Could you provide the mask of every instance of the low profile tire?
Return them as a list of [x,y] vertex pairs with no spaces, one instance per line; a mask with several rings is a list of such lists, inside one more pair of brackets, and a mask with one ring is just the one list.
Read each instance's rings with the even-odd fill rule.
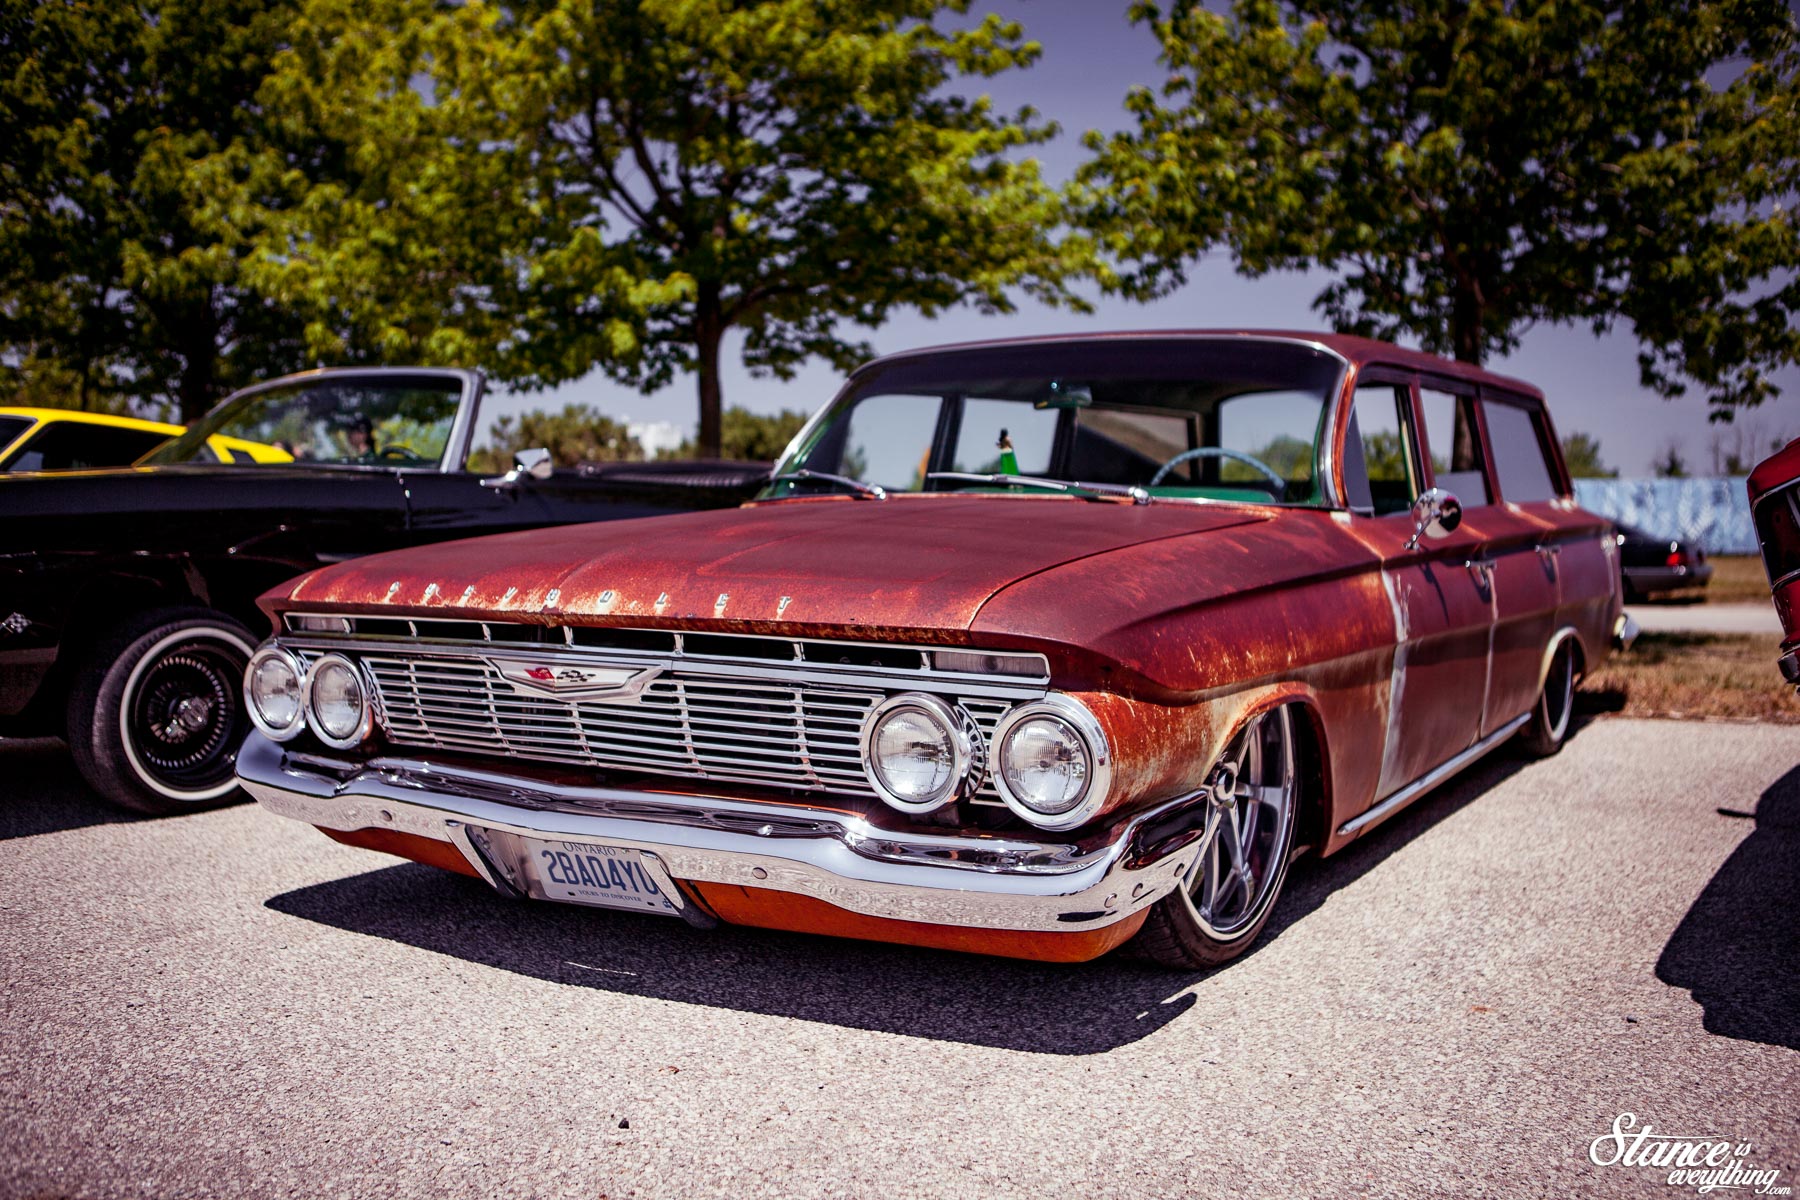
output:
[[159,815],[216,807],[243,799],[234,775],[236,754],[250,726],[242,701],[242,676],[256,641],[243,625],[219,612],[198,608],[169,608],[142,614],[100,639],[78,668],[68,702],[66,736],[79,771],[102,798],[124,808]]
[[1564,744],[1572,719],[1576,675],[1575,649],[1571,638],[1564,638],[1553,652],[1542,691],[1532,711],[1531,719],[1521,731],[1517,743],[1522,752],[1531,757],[1546,757],[1556,754]]
[[1302,776],[1293,706],[1281,706],[1257,716],[1238,735],[1211,779],[1219,792],[1207,814],[1200,855],[1181,887],[1155,905],[1129,946],[1134,955],[1171,969],[1199,969],[1220,966],[1243,954],[1257,939],[1279,899],[1292,855]]

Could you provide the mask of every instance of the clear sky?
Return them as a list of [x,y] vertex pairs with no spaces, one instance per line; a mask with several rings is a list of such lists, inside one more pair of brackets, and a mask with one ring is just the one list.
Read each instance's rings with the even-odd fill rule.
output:
[[[1126,0],[977,0],[973,14],[996,11],[1021,21],[1028,37],[1043,43],[1043,56],[1033,68],[986,81],[985,88],[1003,110],[1028,104],[1062,127],[1061,137],[1038,151],[1047,177],[1066,180],[1084,155],[1079,136],[1088,129],[1118,130],[1128,123],[1122,99],[1132,85],[1156,85],[1162,77],[1151,35],[1125,21]],[[1666,401],[1639,386],[1635,342],[1627,329],[1596,340],[1585,327],[1537,327],[1526,334],[1518,352],[1488,365],[1543,388],[1560,432],[1586,431],[1600,438],[1604,460],[1628,475],[1649,475],[1651,463],[1671,440],[1678,441],[1693,474],[1708,472],[1714,436],[1739,437],[1733,428],[1710,424],[1702,397]],[[1103,299],[1094,315],[1076,315],[1023,301],[1017,314],[992,318],[961,310],[928,320],[907,311],[865,337],[880,352],[972,339],[1074,331],[1225,327],[1324,328],[1310,302],[1330,276],[1322,273],[1286,273],[1249,280],[1234,273],[1228,256],[1220,252],[1192,269],[1185,289],[1148,305]],[[648,396],[593,375],[555,390],[490,400],[489,414],[586,402],[617,418],[673,422],[691,428],[698,416],[691,376]],[[835,393],[841,376],[826,364],[812,362],[792,381],[753,378],[742,368],[735,341],[727,339],[723,385],[726,403],[761,412],[817,408]],[[1765,451],[1770,442],[1800,436],[1800,368],[1778,375],[1781,397],[1739,417],[1736,425]]]

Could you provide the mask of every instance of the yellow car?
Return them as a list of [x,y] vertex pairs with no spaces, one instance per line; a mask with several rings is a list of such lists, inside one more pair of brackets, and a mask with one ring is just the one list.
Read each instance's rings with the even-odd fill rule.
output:
[[[0,474],[128,466],[186,430],[185,426],[76,410],[23,407],[0,407]],[[216,435],[206,441],[213,460],[224,463],[292,463],[292,455],[270,445]]]

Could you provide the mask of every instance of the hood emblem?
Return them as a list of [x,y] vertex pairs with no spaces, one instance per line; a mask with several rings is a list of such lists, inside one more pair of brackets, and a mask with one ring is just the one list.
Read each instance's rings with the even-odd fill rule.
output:
[[648,684],[663,672],[663,667],[580,665],[515,660],[491,659],[490,663],[518,692],[530,695],[613,703],[637,703]]

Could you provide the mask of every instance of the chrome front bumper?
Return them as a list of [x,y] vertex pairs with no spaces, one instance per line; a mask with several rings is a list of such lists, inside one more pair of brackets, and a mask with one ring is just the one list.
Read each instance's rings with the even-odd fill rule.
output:
[[1628,614],[1622,613],[1615,618],[1612,635],[1612,645],[1616,650],[1629,650],[1640,634],[1640,628],[1638,622]]
[[[513,837],[582,842],[636,851],[651,879],[735,885],[801,894],[865,915],[926,923],[991,929],[1073,932],[1105,927],[1142,910],[1173,891],[1195,863],[1209,799],[1204,789],[1141,812],[1078,840],[1045,843],[1001,834],[898,834],[849,813],[800,805],[759,803],[718,796],[553,784],[399,757],[382,757],[359,763],[289,749],[253,732],[239,753],[237,770],[244,787],[269,811],[330,830],[389,830],[451,843],[488,883],[506,894],[538,894],[492,847]],[[678,888],[666,893],[693,920]]]

